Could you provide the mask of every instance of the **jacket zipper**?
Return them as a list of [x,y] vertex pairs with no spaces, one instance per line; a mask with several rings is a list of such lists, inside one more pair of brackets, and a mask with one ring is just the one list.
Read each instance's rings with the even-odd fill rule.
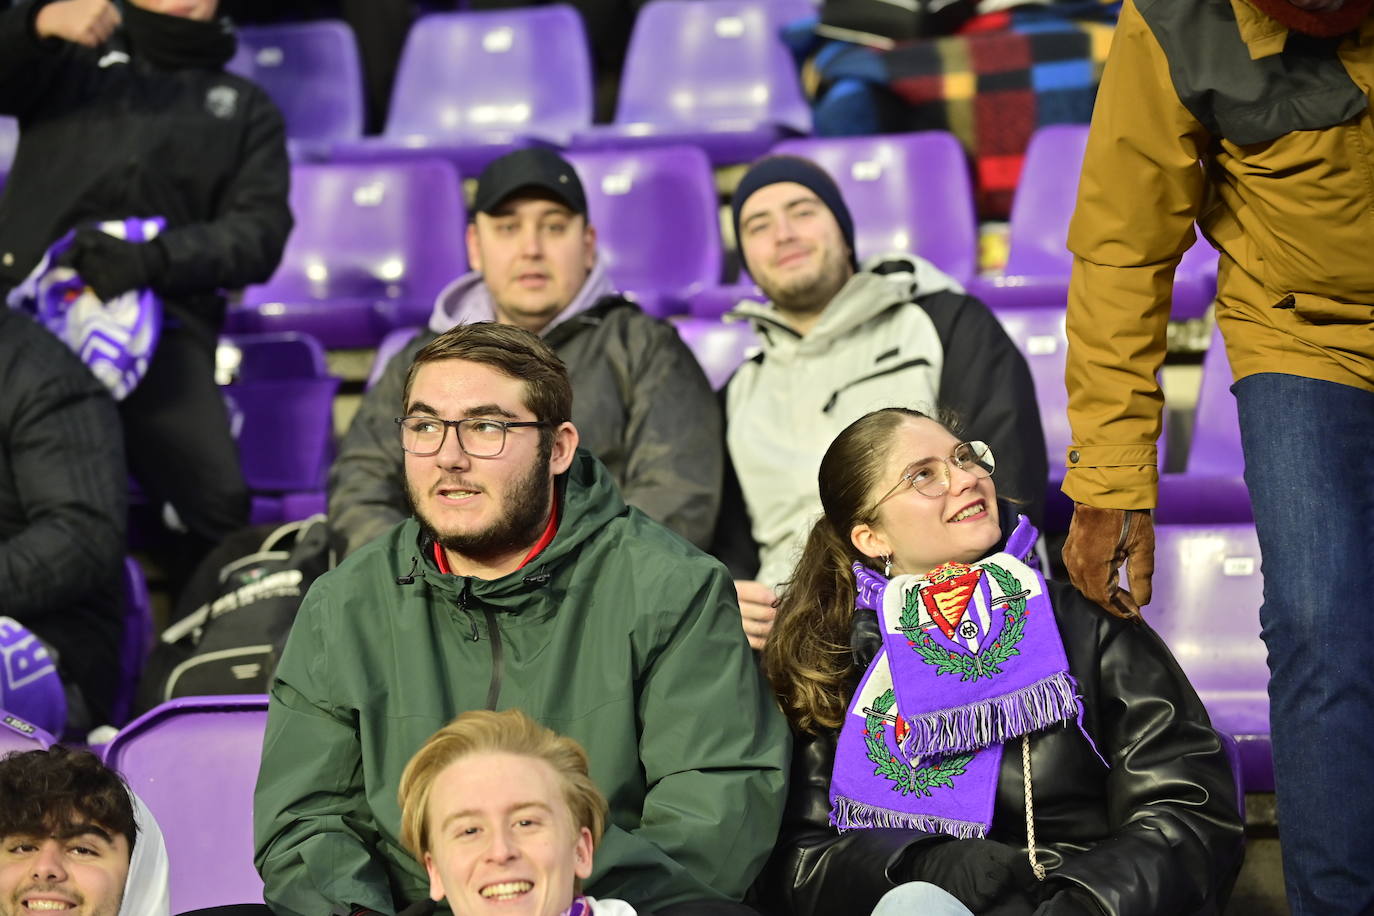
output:
[[467,600],[470,592],[470,583],[464,582],[462,589],[459,593],[458,600],[458,607],[467,619],[469,626],[469,631],[468,638],[472,641],[477,643],[480,639],[480,634],[476,624],[474,615],[468,606]]
[[503,645],[498,621],[494,612],[490,610],[484,610],[484,615],[487,621],[490,637],[492,660],[492,673],[485,708],[492,710],[497,708],[503,674]]
[[917,357],[848,382],[833,392],[822,409],[823,413],[829,414],[836,405],[839,396],[849,389],[860,384],[913,367],[925,365],[930,365],[929,360],[923,357]]

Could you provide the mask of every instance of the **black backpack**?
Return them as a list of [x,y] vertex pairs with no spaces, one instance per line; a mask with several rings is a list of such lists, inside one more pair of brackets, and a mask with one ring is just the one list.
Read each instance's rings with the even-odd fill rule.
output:
[[178,696],[267,693],[286,639],[303,598],[313,581],[335,564],[328,527],[323,514],[303,520],[276,526],[256,526],[233,534],[206,557],[187,586],[178,607],[177,619],[161,634],[142,676],[136,707],[139,713]]

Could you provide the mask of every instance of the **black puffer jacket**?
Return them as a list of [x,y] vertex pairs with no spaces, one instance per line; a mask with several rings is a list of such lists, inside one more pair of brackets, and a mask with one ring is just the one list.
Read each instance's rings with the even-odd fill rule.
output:
[[287,200],[289,169],[282,116],[266,94],[255,84],[211,66],[164,71],[140,59],[120,30],[99,50],[34,36],[33,19],[42,2],[22,4],[0,14],[0,113],[18,117],[22,129],[18,150],[0,202],[0,293],[24,280],[49,245],[75,225],[134,216],[163,216],[168,225],[155,243],[165,252],[165,266],[150,284],[163,296],[168,312],[212,344],[222,323],[225,301],[220,292],[267,280],[276,268],[293,222]]
[[[1220,914],[1243,858],[1243,830],[1230,763],[1199,699],[1164,643],[1149,627],[1112,618],[1068,584],[1051,581],[1047,585],[1072,672],[1083,691],[1084,726],[1112,767],[1104,768],[1074,724],[1036,732],[1030,739],[1037,854],[1048,873],[1044,892],[1070,884],[1084,888],[1107,916],[1179,916]],[[799,737],[795,746],[790,795],[778,847],[765,875],[765,892],[778,909],[798,916],[868,912],[895,883],[886,871],[904,855],[920,856],[919,844],[945,842],[948,838],[899,829],[854,830],[841,835],[829,824],[829,787],[838,733]],[[1024,850],[1026,839],[1021,754],[1016,741],[1003,756],[990,839]],[[880,645],[875,614],[862,611],[855,628],[856,660],[866,666]]]

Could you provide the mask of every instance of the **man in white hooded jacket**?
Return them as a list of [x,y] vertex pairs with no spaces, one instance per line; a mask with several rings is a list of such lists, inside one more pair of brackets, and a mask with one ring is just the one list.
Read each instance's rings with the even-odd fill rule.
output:
[[[769,156],[754,164],[738,185],[731,205],[743,263],[770,301],[763,306],[745,302],[726,318],[753,322],[762,350],[738,370],[726,388],[725,407],[728,454],[738,482],[753,544],[739,545],[742,524],[727,493],[715,549],[735,574],[744,627],[752,646],[760,649],[771,628],[775,590],[790,577],[805,536],[820,512],[816,480],[822,454],[835,436],[851,422],[871,410],[895,405],[949,413],[965,439],[986,441],[999,458],[998,485],[1039,526],[1048,479],[1046,447],[1027,362],[984,303],[966,295],[957,282],[918,256],[899,254],[874,257],[859,268],[855,260],[853,220],[831,176],[809,161],[793,156]],[[757,549],[757,572],[751,575],[748,555]]]

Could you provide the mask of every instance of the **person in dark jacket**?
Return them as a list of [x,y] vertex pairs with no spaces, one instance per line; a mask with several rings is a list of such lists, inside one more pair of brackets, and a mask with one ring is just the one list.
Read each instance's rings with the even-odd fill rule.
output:
[[485,320],[517,325],[541,336],[567,366],[577,396],[574,419],[584,447],[606,464],[628,502],[702,548],[708,544],[716,521],[723,467],[720,408],[698,363],[670,324],[649,316],[619,295],[597,254],[595,229],[588,221],[585,193],[573,168],[553,151],[539,148],[516,151],[495,161],[480,175],[468,237],[469,261],[474,269],[448,286],[438,297],[428,330],[420,334],[390,361],[383,375],[363,399],[329,475],[329,514],[332,525],[352,552],[408,515],[394,421],[412,357],[440,333],[458,325]]
[[770,301],[765,305],[745,302],[730,315],[754,323],[762,351],[741,366],[725,388],[728,455],[747,511],[722,511],[722,532],[715,548],[736,575],[744,627],[754,648],[760,648],[771,626],[778,589],[792,570],[806,532],[818,512],[813,476],[826,446],[842,428],[870,409],[897,404],[953,410],[972,437],[986,440],[1010,468],[1005,494],[1020,501],[1031,520],[1040,523],[1048,480],[1046,447],[1028,364],[986,305],[965,294],[957,282],[923,259],[907,254],[878,255],[859,268],[855,263],[853,219],[832,177],[809,161],[793,156],[771,156],[757,162],[741,181],[732,200],[735,228],[745,265]]
[[57,671],[68,691],[68,723],[76,733],[109,720],[109,704],[116,685],[123,612],[122,573],[125,544],[126,477],[118,413],[110,394],[69,348],[22,312],[0,308],[0,614],[17,620],[50,646],[57,656]]
[[1173,916],[1221,913],[1242,858],[1243,827],[1228,757],[1192,687],[1161,640],[1145,625],[1113,618],[1064,582],[1048,581],[1026,561],[1035,530],[996,499],[993,452],[982,442],[961,443],[946,427],[913,410],[890,408],[869,413],[846,428],[825,453],[818,477],[824,514],[814,526],[764,652],[766,671],[798,735],[791,792],[780,842],[764,883],[792,914],[866,913],[887,893],[909,881],[933,884],[957,898],[968,911],[1006,916]]
[[431,893],[427,873],[403,847],[397,791],[407,759],[439,728],[464,710],[519,708],[588,749],[592,777],[611,802],[608,825],[586,891],[666,916],[749,913],[737,900],[753,881],[772,848],[782,810],[790,742],[783,720],[742,637],[730,579],[721,564],[623,501],[604,466],[579,446],[568,371],[543,340],[517,327],[487,322],[454,327],[419,352],[409,372],[396,442],[414,514],[316,580],[302,604],[274,677],[254,807],[255,862],[264,879],[266,900],[277,916],[365,910],[391,914]]
[[[214,353],[226,306],[223,291],[266,280],[278,264],[292,221],[287,201],[289,170],[282,117],[263,91],[248,81],[221,70],[235,51],[235,37],[226,20],[215,20],[216,0],[132,0],[120,11],[106,0],[34,0],[0,14],[0,113],[17,116],[21,128],[17,153],[0,204],[0,295],[26,278],[47,247],[69,230],[78,230],[69,263],[102,300],[133,289],[150,288],[162,296],[165,310],[160,339],[142,383],[120,404],[130,469],[154,506],[170,505],[189,533],[173,576],[189,570],[196,556],[248,521],[248,497],[224,405],[213,378]],[[139,244],[116,239],[93,227],[97,222],[134,216],[164,218],[167,226],[155,240]]]

